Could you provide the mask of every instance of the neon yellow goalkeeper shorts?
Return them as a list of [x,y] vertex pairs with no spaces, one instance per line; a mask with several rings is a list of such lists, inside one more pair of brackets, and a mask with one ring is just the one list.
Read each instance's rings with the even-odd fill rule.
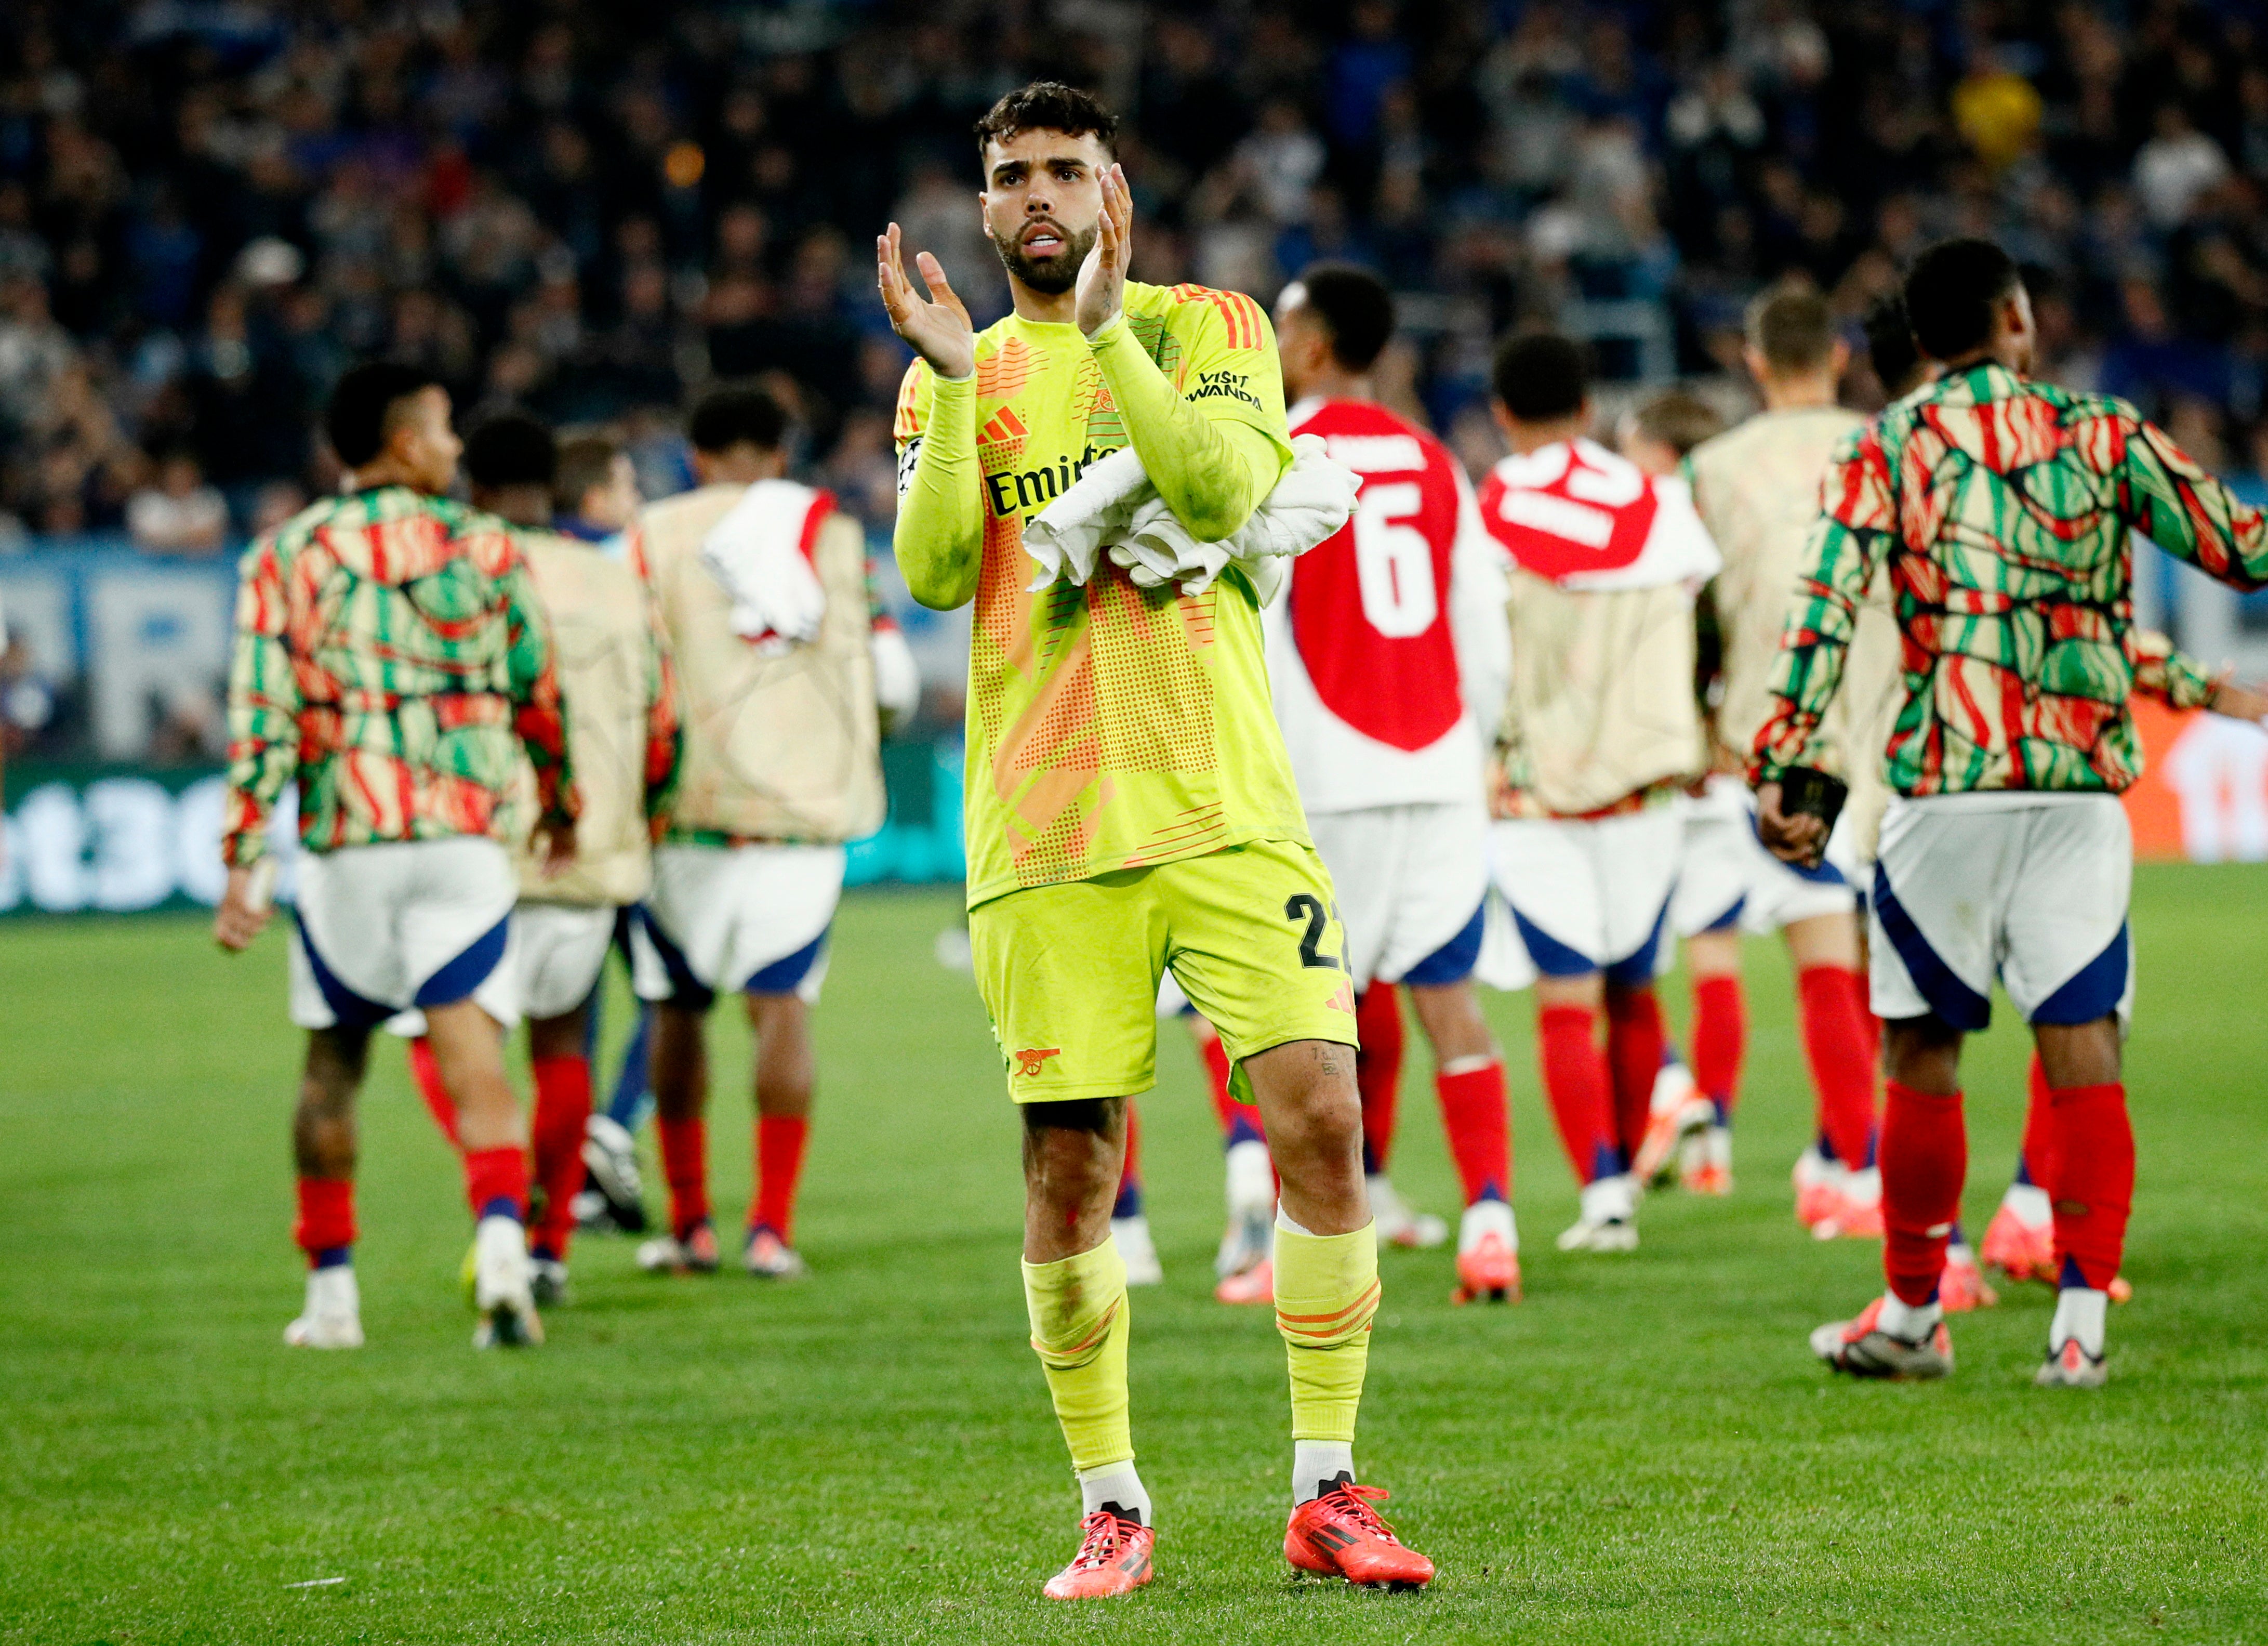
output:
[[1197,858],[1008,893],[976,906],[968,915],[975,973],[1004,1058],[1011,1098],[1020,1103],[1138,1095],[1154,1087],[1160,982],[1168,967],[1193,1005],[1216,1027],[1233,1060],[1304,1038],[1355,1045],[1354,1003],[1329,875],[1320,858],[1307,844],[1263,839]]

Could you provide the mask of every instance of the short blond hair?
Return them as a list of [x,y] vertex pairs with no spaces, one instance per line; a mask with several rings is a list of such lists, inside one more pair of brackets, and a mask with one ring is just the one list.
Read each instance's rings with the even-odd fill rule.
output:
[[1668,447],[1682,460],[1699,445],[1725,430],[1726,420],[1705,401],[1683,389],[1671,389],[1653,396],[1635,408],[1631,414],[1630,426],[1641,437]]
[[1828,363],[1839,333],[1834,314],[1825,297],[1808,283],[1787,281],[1765,292],[1751,301],[1745,314],[1744,339],[1773,372],[1790,374],[1815,371]]

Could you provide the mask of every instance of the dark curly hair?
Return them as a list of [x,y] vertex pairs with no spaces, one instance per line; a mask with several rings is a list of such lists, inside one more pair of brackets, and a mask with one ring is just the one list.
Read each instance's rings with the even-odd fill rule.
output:
[[974,126],[981,162],[988,144],[996,141],[1005,142],[1027,130],[1054,130],[1074,136],[1094,134],[1106,151],[1115,155],[1119,121],[1098,99],[1086,91],[1058,82],[1041,79],[1002,96]]

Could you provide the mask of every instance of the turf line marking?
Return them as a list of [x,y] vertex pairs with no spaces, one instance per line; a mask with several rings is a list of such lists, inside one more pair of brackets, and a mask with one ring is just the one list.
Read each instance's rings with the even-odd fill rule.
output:
[[329,1585],[342,1583],[349,1580],[343,1576],[334,1576],[287,1583],[284,1586],[288,1589],[299,1589]]

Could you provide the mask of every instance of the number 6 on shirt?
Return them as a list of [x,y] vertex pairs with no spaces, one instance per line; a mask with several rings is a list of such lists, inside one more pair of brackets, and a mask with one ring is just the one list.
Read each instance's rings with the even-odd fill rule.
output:
[[1440,611],[1430,543],[1416,525],[1425,508],[1421,487],[1414,482],[1368,483],[1362,486],[1352,523],[1352,539],[1362,611],[1373,628],[1384,638],[1420,636],[1432,627]]

